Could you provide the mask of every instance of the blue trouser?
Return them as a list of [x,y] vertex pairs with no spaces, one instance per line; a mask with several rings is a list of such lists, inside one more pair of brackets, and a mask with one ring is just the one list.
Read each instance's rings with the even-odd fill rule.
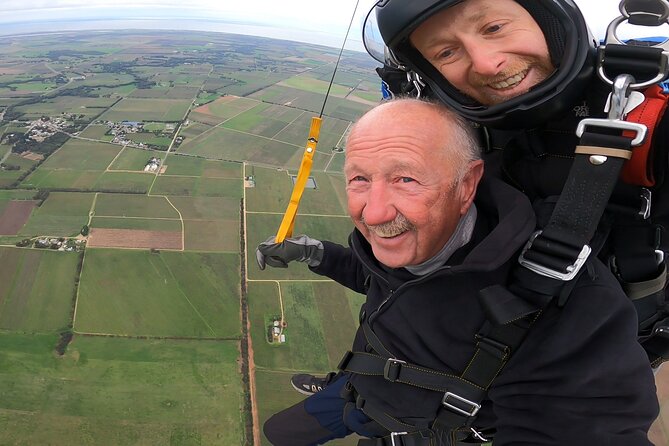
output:
[[309,446],[323,444],[336,438],[342,438],[354,432],[366,437],[373,436],[373,432],[369,432],[368,427],[364,425],[371,421],[361,410],[354,408],[345,411],[345,406],[349,401],[340,395],[348,380],[347,374],[337,378],[323,389],[300,402],[272,416],[265,422],[263,430],[268,440],[275,446]]

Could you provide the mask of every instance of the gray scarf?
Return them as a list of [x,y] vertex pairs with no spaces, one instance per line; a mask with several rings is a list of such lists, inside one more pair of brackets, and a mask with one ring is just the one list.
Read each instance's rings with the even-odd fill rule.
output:
[[443,266],[455,251],[469,242],[472,236],[477,217],[476,205],[472,204],[468,211],[460,220],[453,234],[444,246],[436,255],[422,263],[417,265],[409,265],[404,268],[414,275],[420,276],[428,274]]

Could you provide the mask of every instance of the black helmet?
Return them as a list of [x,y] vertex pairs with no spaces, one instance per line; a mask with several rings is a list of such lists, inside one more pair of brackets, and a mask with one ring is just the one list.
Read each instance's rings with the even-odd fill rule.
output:
[[[427,19],[436,13],[466,0],[380,0],[369,13],[365,29],[365,42],[369,52],[374,56],[370,43],[374,32],[378,32],[390,51],[384,60],[398,64],[418,73],[431,88],[435,96],[466,118],[484,125],[499,128],[525,128],[540,124],[572,107],[575,101],[582,96],[585,86],[593,76],[596,59],[596,43],[590,32],[580,11],[573,0],[515,0],[529,12],[544,32],[553,64],[557,69],[552,75],[529,91],[499,104],[483,105],[464,95],[452,86],[409,42],[410,34]],[[377,21],[378,30],[373,29]]]

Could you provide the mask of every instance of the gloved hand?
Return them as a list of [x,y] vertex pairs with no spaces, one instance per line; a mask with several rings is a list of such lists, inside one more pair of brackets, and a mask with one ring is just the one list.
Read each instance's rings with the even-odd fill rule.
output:
[[266,241],[257,246],[256,253],[257,263],[261,270],[264,270],[266,264],[273,267],[282,268],[287,268],[289,262],[294,261],[305,262],[310,266],[314,267],[319,265],[323,257],[324,249],[323,244],[318,240],[309,237],[305,235],[295,236],[297,237],[286,238],[282,243],[276,243],[274,236],[269,237]]

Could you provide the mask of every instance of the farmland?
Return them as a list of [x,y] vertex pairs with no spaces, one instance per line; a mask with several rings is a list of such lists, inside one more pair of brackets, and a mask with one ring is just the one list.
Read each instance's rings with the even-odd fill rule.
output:
[[[298,400],[286,381],[293,371],[326,372],[334,367],[353,334],[361,299],[297,266],[281,271],[260,271],[253,265],[253,246],[277,230],[301,158],[311,120],[324,97],[336,52],[331,49],[251,37],[188,33],[121,32],[113,34],[63,34],[57,42],[47,36],[34,36],[0,48],[0,80],[17,89],[0,89],[0,154],[8,167],[0,170],[0,219],[2,223],[0,289],[0,424],[0,444],[205,444],[236,445],[266,444],[259,427],[272,411]],[[371,63],[363,70],[365,56],[346,53],[325,114],[312,174],[317,188],[306,190],[296,230],[345,243],[349,229],[342,175],[341,149],[352,120],[374,104],[359,100],[374,79]],[[282,309],[287,323],[285,345],[270,344],[266,338],[267,323]],[[255,368],[249,369],[248,344],[254,345]],[[256,393],[249,388],[251,373],[255,379]],[[27,239],[27,248],[9,246]],[[242,322],[244,313],[251,323],[248,329]],[[251,404],[259,416],[253,424]],[[244,279],[248,295],[241,295]],[[353,439],[333,444],[355,444]]]
[[[261,271],[255,264],[255,246],[276,233],[291,192],[313,117],[321,112],[339,50],[301,43],[219,33],[118,30],[0,37],[0,341],[0,445],[269,445],[259,428],[272,413],[303,398],[288,383],[293,373],[324,373],[334,369],[353,338],[364,297],[313,273],[303,263]],[[325,106],[309,187],[303,193],[294,232],[345,244],[352,227],[347,210],[343,169],[346,138],[354,121],[381,100],[375,65],[365,54],[345,51]],[[356,438],[328,443],[337,446],[356,445]],[[663,407],[662,426],[669,428],[669,411]],[[284,338],[272,334],[276,320]]]

